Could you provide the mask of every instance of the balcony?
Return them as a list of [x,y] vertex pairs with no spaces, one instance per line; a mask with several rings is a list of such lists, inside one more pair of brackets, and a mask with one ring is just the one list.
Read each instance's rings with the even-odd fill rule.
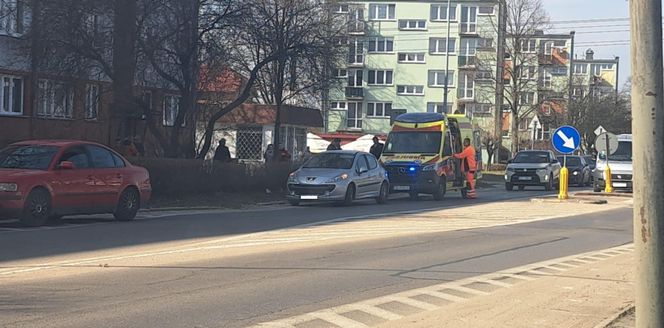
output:
[[360,87],[346,87],[345,92],[346,98],[349,99],[363,99],[364,97],[364,88]]
[[474,56],[459,56],[458,60],[458,64],[460,69],[475,69],[477,66],[477,58]]
[[367,26],[366,22],[358,20],[352,20],[348,22],[348,33],[352,35],[362,35],[366,34]]

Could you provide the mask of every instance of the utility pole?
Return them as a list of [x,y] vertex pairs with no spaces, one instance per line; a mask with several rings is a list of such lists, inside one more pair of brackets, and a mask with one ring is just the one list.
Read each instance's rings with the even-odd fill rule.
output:
[[636,282],[636,327],[664,327],[664,236],[664,201],[664,184],[655,182],[664,180],[664,173],[661,169],[664,162],[664,93],[663,79],[664,73],[662,59],[662,0],[632,0],[629,2],[631,19],[632,83],[633,142],[634,202],[634,241],[636,252],[637,269]]
[[[447,0],[447,34],[445,46],[446,59],[445,78],[445,83],[443,93],[444,91],[443,100],[443,107],[446,115],[449,111],[448,106],[449,76],[449,68],[450,54],[449,49],[450,39],[451,17],[450,19],[451,9],[451,0]],[[456,11],[456,6],[455,9]]]
[[494,120],[495,124],[496,150],[494,153],[494,163],[499,165],[502,145],[502,114],[503,116],[502,107],[504,96],[504,75],[505,49],[507,14],[506,5],[507,7],[506,0],[499,0],[498,4],[499,8],[498,13],[497,40],[497,54],[496,73],[495,114]]

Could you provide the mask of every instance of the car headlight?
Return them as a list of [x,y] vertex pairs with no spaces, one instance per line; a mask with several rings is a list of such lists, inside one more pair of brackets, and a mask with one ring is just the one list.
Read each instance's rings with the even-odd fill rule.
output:
[[18,185],[14,183],[0,183],[0,192],[17,192],[18,190]]
[[342,181],[348,179],[348,174],[344,173],[334,178],[327,180],[326,183],[337,183]]
[[296,172],[294,172],[289,175],[288,180],[289,183],[293,183],[297,182],[297,176]]
[[507,172],[515,172],[515,169],[511,167],[507,167]]
[[579,175],[579,171],[574,171],[573,174],[575,176]]
[[537,172],[538,175],[545,175],[547,174],[547,170],[545,169],[538,169]]

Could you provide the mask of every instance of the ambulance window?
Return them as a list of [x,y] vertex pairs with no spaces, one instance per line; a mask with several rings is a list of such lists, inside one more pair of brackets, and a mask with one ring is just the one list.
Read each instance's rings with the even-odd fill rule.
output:
[[453,152],[452,151],[450,136],[450,133],[446,133],[445,135],[443,151],[443,156],[451,156]]

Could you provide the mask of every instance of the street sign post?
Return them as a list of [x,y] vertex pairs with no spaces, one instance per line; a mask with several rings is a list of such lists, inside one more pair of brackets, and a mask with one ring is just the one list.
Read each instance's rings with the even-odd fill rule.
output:
[[597,135],[598,136],[605,132],[608,132],[604,127],[600,125],[594,132],[596,136]]
[[537,134],[537,131],[542,128],[542,126],[539,119],[537,115],[535,115],[532,120],[529,126],[529,127],[532,131],[531,150],[534,150],[534,145]]
[[560,199],[568,199],[568,182],[569,172],[566,166],[566,155],[571,154],[579,148],[581,140],[580,133],[574,127],[568,126],[562,126],[555,130],[552,139],[552,144],[555,150],[564,155],[564,161],[563,166],[560,172],[560,189],[558,197]]
[[612,185],[612,175],[610,167],[609,159],[609,155],[613,154],[617,151],[619,144],[618,138],[613,134],[608,132],[604,132],[598,136],[595,142],[595,147],[598,153],[598,154],[605,153],[606,163],[604,171],[605,185],[605,192],[610,193],[614,192]]

